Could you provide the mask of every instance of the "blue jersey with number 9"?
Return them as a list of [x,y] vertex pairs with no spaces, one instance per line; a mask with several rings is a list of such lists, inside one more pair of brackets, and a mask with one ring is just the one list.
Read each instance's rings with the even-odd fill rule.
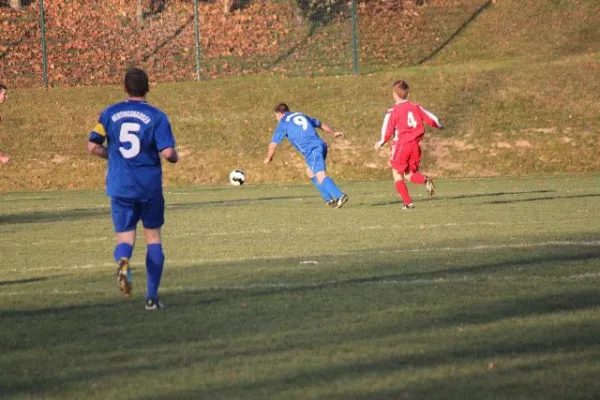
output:
[[108,169],[106,177],[106,194],[113,197],[148,199],[162,194],[162,174],[160,152],[168,147],[175,147],[175,142],[169,121],[165,113],[144,101],[128,100],[108,107],[102,112],[96,125],[90,135],[90,141],[100,144],[107,140],[108,160]]
[[286,112],[280,120],[272,138],[270,142],[280,144],[286,136],[290,142],[300,153],[306,157],[314,148],[325,146],[325,143],[318,135],[315,128],[320,127],[321,122],[306,115],[295,112]]

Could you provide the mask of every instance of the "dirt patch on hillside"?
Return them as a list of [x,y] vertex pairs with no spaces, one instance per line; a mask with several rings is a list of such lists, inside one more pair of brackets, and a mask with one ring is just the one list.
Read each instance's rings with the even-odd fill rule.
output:
[[457,139],[450,139],[435,137],[429,137],[424,142],[422,147],[424,152],[431,156],[435,159],[434,165],[426,169],[435,175],[449,175],[472,176],[496,176],[500,174],[483,166],[475,167],[471,165],[467,168],[465,164],[465,160],[464,153],[473,152],[480,152],[484,150],[476,144],[467,142],[468,141]]

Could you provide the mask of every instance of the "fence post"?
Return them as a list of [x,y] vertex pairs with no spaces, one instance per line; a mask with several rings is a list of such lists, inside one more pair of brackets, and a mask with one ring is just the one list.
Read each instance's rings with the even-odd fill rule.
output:
[[195,34],[195,49],[196,69],[197,81],[201,80],[200,54],[200,40],[199,23],[198,0],[194,0],[194,12]]
[[41,37],[42,52],[43,74],[43,82],[45,87],[48,88],[48,73],[46,41],[45,17],[43,0],[40,0],[39,4],[40,12]]
[[357,75],[359,74],[358,57],[358,40],[357,38],[358,34],[357,29],[357,13],[356,0],[352,0],[351,4],[352,22],[352,37],[353,59],[353,64],[354,74]]

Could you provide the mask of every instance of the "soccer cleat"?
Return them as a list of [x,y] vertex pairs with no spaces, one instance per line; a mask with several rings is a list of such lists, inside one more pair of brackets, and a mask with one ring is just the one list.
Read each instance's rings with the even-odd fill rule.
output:
[[155,310],[161,309],[164,307],[162,303],[157,299],[148,298],[146,301],[145,305],[145,309],[150,311]]
[[337,203],[336,200],[332,199],[333,200],[326,201],[325,204],[327,207],[333,208],[335,207]]
[[412,203],[408,204],[404,204],[402,207],[402,210],[410,210],[415,208],[414,204]]
[[429,197],[433,197],[435,193],[435,186],[433,180],[429,177],[426,178],[425,187],[427,192],[429,196]]
[[341,208],[349,199],[348,195],[344,193],[343,193],[341,197],[336,200],[335,208]]
[[117,274],[117,280],[118,284],[123,296],[128,296],[131,294],[132,286],[131,271],[129,267],[129,259],[123,256],[119,261],[118,265]]

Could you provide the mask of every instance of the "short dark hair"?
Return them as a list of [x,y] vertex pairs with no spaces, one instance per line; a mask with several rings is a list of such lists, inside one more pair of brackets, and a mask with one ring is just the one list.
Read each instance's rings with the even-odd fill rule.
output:
[[144,97],[149,91],[149,81],[148,76],[145,71],[139,68],[135,67],[128,70],[125,76],[124,82],[127,93],[131,96],[136,97]]
[[3,90],[8,90],[8,89],[4,84],[0,83],[0,91]]
[[280,103],[274,108],[274,112],[277,113],[282,113],[289,112],[290,110],[287,104],[285,103]]
[[403,80],[396,80],[392,85],[394,91],[400,98],[405,99],[407,98],[409,91],[409,85]]

